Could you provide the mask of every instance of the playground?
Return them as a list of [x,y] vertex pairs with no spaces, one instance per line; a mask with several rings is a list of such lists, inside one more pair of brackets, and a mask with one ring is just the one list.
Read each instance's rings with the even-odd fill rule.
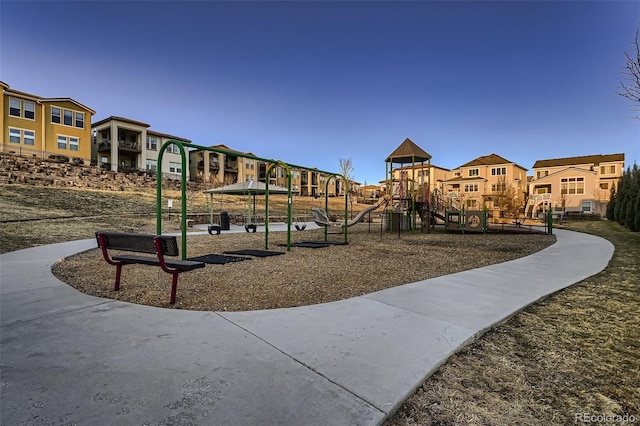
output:
[[[283,308],[330,302],[363,295],[387,288],[502,262],[531,254],[553,243],[550,224],[544,230],[526,238],[502,237],[489,233],[487,210],[470,212],[444,207],[431,187],[429,173],[431,156],[407,138],[386,160],[387,168],[386,190],[375,204],[349,212],[346,192],[344,197],[344,209],[336,210],[329,216],[329,196],[325,190],[324,206],[311,209],[313,223],[294,217],[291,170],[300,167],[268,159],[267,176],[274,167],[283,167],[287,177],[287,187],[279,187],[251,180],[214,188],[204,191],[209,197],[209,221],[195,233],[188,234],[188,228],[194,229],[188,218],[186,179],[183,172],[179,220],[180,238],[166,235],[162,239],[137,234],[96,234],[100,248],[63,260],[54,267],[54,275],[86,294],[153,306],[212,311],[243,311]],[[247,208],[239,226],[237,219],[232,230],[228,212],[223,212],[222,198],[225,194],[246,196]],[[156,204],[156,235],[166,234],[166,222],[161,177],[158,173]],[[286,213],[280,222],[273,220],[268,199],[279,195],[286,197]],[[164,272],[172,275],[171,296],[167,298],[167,276]],[[511,229],[520,230],[523,224],[516,220]],[[108,254],[112,250],[130,252],[114,256]],[[411,178],[404,168],[406,163],[411,163]],[[216,194],[221,202],[219,210],[215,212]],[[142,252],[155,255],[142,257],[131,252]],[[194,145],[186,144],[180,148],[185,163],[185,147]],[[400,166],[401,174],[395,175],[394,163]],[[163,253],[181,258],[164,259]],[[416,179],[417,162],[422,178]],[[438,217],[445,226],[436,228]],[[122,268],[126,272],[120,289]],[[282,232],[272,232],[279,224]]]

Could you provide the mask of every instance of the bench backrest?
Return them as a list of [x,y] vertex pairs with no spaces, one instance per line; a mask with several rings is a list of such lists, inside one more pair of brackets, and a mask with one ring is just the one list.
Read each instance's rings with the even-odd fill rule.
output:
[[[101,233],[106,249],[128,251],[156,254],[156,249],[154,241],[156,237],[160,238],[163,255],[174,256],[179,256],[177,240],[175,236],[161,236],[146,234],[123,233],[103,232],[97,232],[96,237]],[[98,238],[98,245],[100,245],[100,241]]]

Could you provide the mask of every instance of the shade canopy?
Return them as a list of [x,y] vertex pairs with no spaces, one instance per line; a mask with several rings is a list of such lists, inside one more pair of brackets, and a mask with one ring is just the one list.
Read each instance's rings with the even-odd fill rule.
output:
[[[265,183],[258,181],[246,181],[204,190],[203,192],[207,194],[221,194],[244,195],[248,194],[257,195],[264,195],[267,191]],[[273,185],[269,185],[268,192],[270,194],[288,194],[288,189],[284,187]]]
[[397,163],[404,164],[418,162],[423,162],[431,159],[433,157],[408,138],[407,137],[397,149],[385,159],[385,162],[392,163]]

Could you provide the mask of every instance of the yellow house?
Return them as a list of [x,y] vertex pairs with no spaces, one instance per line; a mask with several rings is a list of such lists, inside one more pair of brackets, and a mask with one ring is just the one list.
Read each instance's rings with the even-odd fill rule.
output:
[[550,209],[560,212],[571,212],[594,213],[604,215],[612,186],[617,189],[617,185],[624,171],[624,154],[593,155],[543,160],[536,161],[533,167],[533,177],[529,184],[529,199],[526,209],[527,217],[532,217]]
[[512,193],[515,202],[523,204],[527,188],[527,169],[494,153],[486,156],[479,157],[452,170],[453,176],[444,182],[444,193],[453,207],[460,208],[464,206],[467,209],[481,209],[485,207],[492,209],[499,209],[497,198],[501,194]]
[[14,152],[20,155],[26,155],[44,158],[62,156],[71,159],[91,161],[91,117],[95,114],[93,110],[70,98],[45,98],[12,89],[5,83],[0,83],[3,92],[2,101],[2,116],[0,123],[2,130],[2,140],[0,145],[3,152]]

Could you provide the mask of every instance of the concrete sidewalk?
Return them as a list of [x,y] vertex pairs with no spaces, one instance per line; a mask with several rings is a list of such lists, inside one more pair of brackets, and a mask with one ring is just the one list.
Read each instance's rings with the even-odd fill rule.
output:
[[333,303],[280,310],[226,313],[170,310],[130,304],[88,296],[58,281],[49,270],[58,259],[96,246],[95,240],[75,241],[13,252],[0,256],[0,362],[0,424],[155,425],[378,425],[454,352],[486,330],[539,299],[605,269],[615,249],[608,241],[590,235],[557,230],[558,243],[534,255],[497,265],[428,280]]

